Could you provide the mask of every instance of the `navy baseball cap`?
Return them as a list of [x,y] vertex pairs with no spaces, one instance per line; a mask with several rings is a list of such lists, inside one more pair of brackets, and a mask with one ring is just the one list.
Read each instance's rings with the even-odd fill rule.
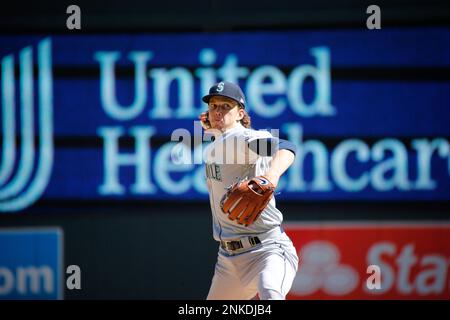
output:
[[215,84],[209,89],[209,94],[204,96],[202,99],[205,103],[209,103],[210,98],[214,96],[221,96],[229,98],[234,100],[241,104],[244,109],[245,107],[245,97],[243,92],[239,86],[230,82],[224,81]]

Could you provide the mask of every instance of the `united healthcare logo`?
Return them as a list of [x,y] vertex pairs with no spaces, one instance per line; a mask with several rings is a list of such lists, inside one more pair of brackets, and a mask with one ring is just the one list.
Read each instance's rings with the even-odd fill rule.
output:
[[[23,210],[35,202],[43,193],[49,181],[53,163],[53,109],[51,40],[48,38],[41,41],[37,46],[37,81],[34,78],[33,47],[27,47],[21,50],[18,56],[19,70],[18,90],[16,91],[15,58],[12,54],[2,58],[1,63],[2,144],[0,168],[0,212]],[[19,92],[19,99],[16,100],[15,91]],[[16,111],[16,101],[21,101]],[[38,151],[35,145],[35,141],[38,141]],[[16,142],[16,136],[20,142],[20,146]],[[39,106],[34,108],[35,100]],[[20,128],[15,128],[18,123]],[[33,86],[37,83],[37,89]]]

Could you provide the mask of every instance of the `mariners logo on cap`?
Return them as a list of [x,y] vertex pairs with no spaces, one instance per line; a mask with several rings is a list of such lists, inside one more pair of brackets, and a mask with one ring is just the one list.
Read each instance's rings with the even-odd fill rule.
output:
[[224,84],[225,86],[224,82],[220,82],[217,87],[216,90],[218,92],[222,92],[224,88]]

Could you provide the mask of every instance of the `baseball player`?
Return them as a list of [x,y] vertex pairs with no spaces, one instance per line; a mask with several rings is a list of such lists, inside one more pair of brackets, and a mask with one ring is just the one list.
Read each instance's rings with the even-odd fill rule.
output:
[[220,82],[211,87],[208,94],[202,98],[208,105],[208,111],[201,114],[200,119],[206,131],[213,134],[216,139],[206,148],[206,175],[213,221],[213,237],[220,244],[215,271],[207,299],[216,300],[245,300],[254,298],[258,293],[259,299],[284,299],[290,289],[298,267],[298,259],[295,248],[281,226],[283,218],[282,213],[277,209],[273,194],[280,177],[294,161],[296,149],[294,144],[277,138],[267,131],[258,131],[250,128],[250,119],[245,109],[246,105],[243,92],[237,85],[229,82]]

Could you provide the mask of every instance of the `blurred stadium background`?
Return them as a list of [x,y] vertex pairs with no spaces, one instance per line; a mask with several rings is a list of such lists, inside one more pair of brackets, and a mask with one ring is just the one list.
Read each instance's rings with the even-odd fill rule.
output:
[[[446,1],[285,1],[149,1],[77,2],[81,9],[81,30],[66,30],[66,8],[73,3],[44,1],[15,4],[0,9],[1,106],[0,219],[0,299],[205,299],[216,262],[217,244],[212,240],[211,216],[200,165],[175,166],[170,160],[170,136],[174,129],[184,128],[194,133],[193,121],[204,107],[199,99],[216,79],[237,79],[247,95],[254,128],[280,129],[280,135],[298,144],[301,153],[285,177],[277,204],[284,214],[287,229],[304,261],[288,299],[449,299],[450,217],[450,4]],[[373,3],[381,8],[381,30],[366,29],[366,8]],[[81,268],[81,290],[66,289],[66,267],[74,264]],[[374,264],[381,267],[382,289],[366,288],[367,266]]]

